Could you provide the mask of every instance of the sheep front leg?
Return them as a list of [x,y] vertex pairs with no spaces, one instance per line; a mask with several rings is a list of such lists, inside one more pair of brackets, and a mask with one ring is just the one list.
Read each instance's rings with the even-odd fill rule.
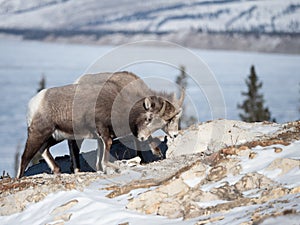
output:
[[100,135],[97,141],[98,141],[98,149],[96,151],[96,170],[99,171],[105,172],[104,168],[104,164],[105,158],[104,150],[106,146],[102,137]]
[[114,169],[115,171],[119,171],[119,167],[114,164],[110,162],[110,151],[112,143],[112,139],[109,137],[101,137],[101,135],[98,139],[97,159],[96,166],[97,171],[101,171],[105,173],[107,173],[107,169],[108,167]]

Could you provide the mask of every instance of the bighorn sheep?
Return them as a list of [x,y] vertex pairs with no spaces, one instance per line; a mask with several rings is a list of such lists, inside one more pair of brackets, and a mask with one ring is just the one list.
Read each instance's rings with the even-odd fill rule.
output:
[[151,91],[144,93],[148,88],[143,90],[139,80],[132,82],[124,87],[121,82],[113,79],[106,81],[104,85],[94,84],[75,84],[47,89],[40,92],[29,101],[27,122],[28,126],[28,135],[24,152],[21,161],[19,171],[17,177],[22,177],[28,164],[38,150],[39,150],[54,173],[59,173],[60,170],[48,150],[50,147],[66,139],[71,140],[90,138],[98,139],[98,143],[104,150],[103,156],[97,155],[97,170],[105,171],[107,166],[111,166],[108,160],[110,147],[112,142],[112,138],[119,136],[126,135],[131,132],[141,141],[146,140],[154,131],[164,127],[169,119],[173,118],[175,114],[178,114],[178,109],[171,101],[171,95]]
[[[125,71],[120,72],[110,73],[111,72],[92,74],[87,74],[82,76],[75,81],[75,84],[95,84],[104,85],[106,81],[115,82],[119,84],[119,91],[127,86],[129,83],[138,81],[138,84],[140,88],[144,93],[149,95],[153,94],[153,91],[149,89],[147,85],[138,76],[133,73]],[[182,114],[182,106],[184,98],[184,91],[183,89],[180,98],[177,100],[174,92],[171,100],[172,104],[176,107],[176,112],[172,115],[168,115],[163,119],[166,119],[166,125],[161,128],[170,138],[175,138],[178,134],[178,128],[179,120]],[[71,169],[75,172],[80,171],[79,158],[79,153],[81,145],[84,140],[68,140],[69,147],[71,160]],[[153,138],[149,135],[149,143],[153,154],[161,156],[161,152]],[[135,138],[136,147],[140,145]],[[143,157],[141,153],[138,156]]]
[[[138,81],[139,86],[142,91],[146,94],[150,95],[154,92],[143,82],[143,80],[132,72],[124,71],[119,72],[111,73],[110,72],[93,74],[87,74],[80,77],[73,84],[95,84],[104,85],[107,80],[114,82],[121,84],[119,86],[120,90],[130,83]],[[178,134],[178,126],[179,120],[182,114],[182,106],[184,99],[185,95],[185,91],[183,89],[180,97],[177,101],[175,93],[173,93],[172,98],[168,99],[173,103],[177,110],[175,114],[169,119],[169,115],[167,116],[168,120],[166,125],[161,129],[171,138],[175,138]]]

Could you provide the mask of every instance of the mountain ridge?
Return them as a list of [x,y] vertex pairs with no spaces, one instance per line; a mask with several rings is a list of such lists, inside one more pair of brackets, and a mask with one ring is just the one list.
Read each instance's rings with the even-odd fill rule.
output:
[[[47,40],[55,40],[68,39],[72,36],[72,41],[79,42],[101,44],[105,43],[112,44],[120,44],[132,41],[147,39],[175,41],[188,47],[195,46],[203,47],[198,41],[191,42],[190,38],[192,35],[201,38],[218,35],[223,37],[221,47],[226,45],[226,38],[237,34],[240,38],[244,39],[254,35],[260,43],[260,37],[268,37],[268,40],[280,39],[278,46],[286,43],[286,37],[299,44],[300,26],[300,0],[278,1],[263,0],[257,1],[225,0],[192,0],[183,2],[178,0],[161,2],[157,0],[149,2],[141,2],[134,0],[129,0],[116,2],[107,0],[101,1],[89,0],[84,2],[71,0],[55,1],[51,0],[45,1],[35,0],[28,2],[17,0],[8,1],[1,0],[0,5],[0,33],[18,35],[28,39]],[[299,47],[296,52],[293,44],[285,50],[285,52],[300,53]],[[238,49],[243,49],[240,45],[240,41],[236,40]],[[207,44],[204,48],[214,48]],[[284,50],[274,48],[274,52]],[[105,39],[114,39],[109,42]]]

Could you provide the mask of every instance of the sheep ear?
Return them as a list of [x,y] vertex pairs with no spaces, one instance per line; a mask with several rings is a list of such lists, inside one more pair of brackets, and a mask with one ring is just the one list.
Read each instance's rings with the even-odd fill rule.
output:
[[144,104],[143,105],[144,107],[147,111],[150,110],[151,106],[151,101],[147,96],[144,100]]

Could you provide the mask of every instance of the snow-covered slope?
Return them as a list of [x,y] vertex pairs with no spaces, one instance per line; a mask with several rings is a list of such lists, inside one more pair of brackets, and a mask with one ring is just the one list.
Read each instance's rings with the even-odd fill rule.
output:
[[99,31],[105,32],[146,33],[157,33],[185,31],[236,32],[243,32],[290,33],[300,33],[300,0],[261,0],[257,1],[225,0],[195,0],[183,1],[179,0],[165,1],[155,0],[149,1],[127,0],[119,1],[103,0],[99,1],[95,0],[87,0],[83,1],[71,0],[34,0],[30,1],[16,0],[0,0],[0,28],[14,28],[54,30]]
[[[132,167],[134,160],[129,164],[125,161],[118,161],[122,173],[103,174],[93,173],[63,174],[59,176],[40,174],[18,180],[5,178],[0,181],[0,224],[102,224],[134,225],[143,224],[169,224],[192,225],[215,224],[298,224],[300,209],[300,150],[299,134],[300,130],[300,121],[281,125],[275,124],[247,124],[236,121],[220,120],[191,127],[180,135],[186,139],[190,136],[194,137],[193,131],[200,130],[202,136],[211,136],[210,132],[205,132],[213,129],[214,125],[218,131],[221,123],[223,124],[224,142],[228,142],[230,138],[227,133],[237,136],[245,136],[250,133],[249,139],[239,142],[239,145],[228,146],[224,148],[217,146],[208,154],[199,148],[199,152],[191,154],[177,156],[145,165],[136,165]],[[186,145],[177,146],[177,151],[184,152],[191,146]]]
[[166,1],[156,0],[147,1],[129,0],[116,1],[106,0],[87,0],[83,1],[71,0],[34,0],[30,1],[14,0],[0,0],[0,35],[17,35],[27,39],[66,42],[113,45],[117,45],[145,39],[171,41],[187,47],[211,49],[222,49],[290,53],[299,54],[300,50],[299,40],[300,34],[300,0],[260,0],[256,1],[250,0],[170,0]]

